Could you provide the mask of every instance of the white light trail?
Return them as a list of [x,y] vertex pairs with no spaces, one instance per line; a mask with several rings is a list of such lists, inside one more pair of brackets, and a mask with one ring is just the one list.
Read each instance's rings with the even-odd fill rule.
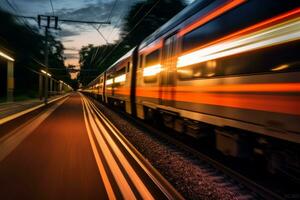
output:
[[114,78],[115,83],[125,82],[126,78],[126,74],[124,74],[119,76],[118,76]]
[[106,80],[106,85],[111,85],[113,83],[113,79],[110,79]]
[[151,66],[150,66],[143,69],[143,75],[144,77],[156,75],[156,74],[160,73],[161,69],[161,65],[159,64]]
[[221,43],[207,47],[182,56],[178,58],[177,65],[178,68],[183,67],[216,59],[232,55],[254,50],[272,46],[300,39],[300,17],[292,20],[255,32],[226,42]]

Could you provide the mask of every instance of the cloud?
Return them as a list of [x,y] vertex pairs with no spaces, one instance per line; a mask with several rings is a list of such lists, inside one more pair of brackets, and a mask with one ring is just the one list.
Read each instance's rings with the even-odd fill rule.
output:
[[[62,28],[62,30],[60,30],[59,35],[61,37],[68,37],[78,35],[81,33],[77,31],[74,31]],[[66,42],[66,40],[63,41]]]
[[[64,49],[66,50],[64,51],[74,51],[79,52],[77,51],[81,50],[75,47],[69,47]],[[75,40],[62,40],[65,42],[72,42]]]
[[[129,9],[130,5],[127,0],[119,0],[117,4],[115,5],[114,10],[112,10],[115,0],[98,0],[96,3],[95,0],[85,0],[84,6],[76,9],[68,8],[63,7],[59,9],[56,9],[55,14],[59,16],[59,19],[65,19],[87,21],[107,21],[111,16],[111,25],[103,25],[102,30],[106,27],[115,27],[116,23],[120,23],[122,19]],[[91,25],[85,24],[81,24],[62,22],[60,26],[63,29],[59,32],[59,36],[62,38],[80,35],[84,32],[95,31],[95,30]],[[139,0],[131,1],[131,4],[138,1]]]
[[79,59],[79,54],[77,53],[64,53],[64,56],[68,59]]
[[[63,8],[56,10],[56,14],[61,18],[66,19],[80,20],[91,21],[107,21],[110,16],[111,13],[113,18],[117,19],[115,18],[123,17],[130,7],[130,6],[136,2],[141,1],[139,0],[134,0],[129,2],[128,0],[119,0],[115,7],[113,11],[112,10],[115,0],[98,0],[98,2],[94,3],[89,3],[94,1],[90,0],[88,1],[86,0],[87,3],[84,6],[77,9]],[[124,15],[122,16],[119,15]]]
[[62,38],[61,41],[65,43],[69,42],[73,42],[75,40],[73,39]]
[[[61,19],[79,20],[86,21],[105,21],[109,19],[110,13],[111,17],[111,25],[103,25],[100,30],[103,35],[111,42],[118,39],[119,31],[122,25],[123,19],[131,6],[136,3],[144,0],[118,0],[113,10],[112,15],[111,12],[114,4],[116,0],[52,0],[55,14]],[[97,45],[105,43],[101,37],[91,25],[71,23],[59,22],[59,26],[61,30],[55,32],[66,48],[74,47],[79,49],[84,45],[91,43]],[[22,15],[32,16],[36,16],[40,14],[45,15],[52,15],[51,5],[49,0],[9,0],[16,5]],[[74,51],[65,51],[66,62],[70,61],[78,60],[78,54],[74,54]],[[36,26],[36,22],[32,22],[29,24]]]
[[56,13],[60,18],[67,19],[77,20],[94,21],[104,21],[106,20],[109,13],[109,7],[111,7],[111,4],[109,3],[105,3],[101,4],[88,4],[84,7],[74,10],[72,10],[64,8],[61,9],[56,11]]

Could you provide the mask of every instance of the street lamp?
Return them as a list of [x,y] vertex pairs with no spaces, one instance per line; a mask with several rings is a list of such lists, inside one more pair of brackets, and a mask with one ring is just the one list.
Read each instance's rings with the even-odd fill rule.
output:
[[53,76],[52,75],[44,70],[41,70],[41,72],[49,77]]

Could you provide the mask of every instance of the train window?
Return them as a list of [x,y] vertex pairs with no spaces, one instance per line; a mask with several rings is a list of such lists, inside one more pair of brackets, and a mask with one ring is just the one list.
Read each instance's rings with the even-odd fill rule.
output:
[[185,67],[177,69],[177,71],[179,79],[184,79],[203,78],[207,78],[215,76],[217,72],[216,70],[217,68],[217,61],[213,60],[214,61],[210,61],[203,63],[192,65]]
[[114,78],[113,73],[110,72],[110,74],[107,73],[106,75],[106,79],[105,83],[106,87],[112,87],[113,81],[113,76]]
[[241,54],[236,56],[219,59],[218,64],[217,75],[223,76],[232,75],[246,74],[269,73],[274,73],[287,72],[300,71],[300,59],[297,52],[299,52],[300,46],[300,41],[296,41],[298,42],[289,43],[268,48],[249,52]]
[[186,80],[198,78],[207,78],[217,76],[225,76],[234,75],[249,74],[270,73],[293,72],[300,71],[300,59],[298,54],[300,47],[300,41],[289,43],[273,47],[249,52],[241,54],[235,56],[225,57],[217,60],[205,62],[184,67],[177,68],[178,78],[182,80]]
[[159,55],[160,51],[158,50],[156,50],[146,56],[145,61],[146,68],[147,67],[152,66],[158,63],[159,63]]
[[114,83],[115,87],[116,85],[120,85],[124,84],[124,83],[126,80],[126,68],[125,66],[123,67],[114,73]]
[[[178,67],[177,72],[179,79],[186,80],[196,78],[206,78],[216,76],[221,76],[245,74],[270,73],[292,71],[299,71],[300,67],[299,64],[300,58],[296,55],[300,48],[300,41],[295,42],[291,42],[266,48],[258,49],[254,51],[249,51],[221,58],[211,61],[206,61],[188,66]],[[183,36],[182,50],[183,52],[191,51],[196,48],[214,40],[252,25],[281,14],[293,9],[300,5],[293,0],[281,1],[277,1],[265,0],[264,6],[261,6],[261,0],[252,0],[254,1],[249,1],[202,26]]]
[[126,67],[125,66],[123,67],[114,73],[114,77],[124,74],[125,74],[126,70]]
[[140,55],[140,61],[139,59],[140,64],[139,62],[139,68],[142,68],[143,66],[143,55]]
[[107,79],[110,79],[114,77],[112,73],[111,74],[107,74]]
[[146,56],[145,59],[145,66],[143,70],[144,82],[147,83],[153,83],[157,82],[158,78],[158,76],[157,76],[160,70],[159,60],[160,50],[156,50]]
[[126,68],[126,73],[128,73],[130,69],[130,62],[128,62]]
[[275,16],[293,9],[300,5],[299,1],[289,0],[280,1],[268,0],[263,0],[263,7],[261,0],[253,0],[245,3],[227,12],[221,16],[190,32],[183,36],[182,43],[182,51],[185,52],[193,49],[213,40],[237,31],[257,23]]

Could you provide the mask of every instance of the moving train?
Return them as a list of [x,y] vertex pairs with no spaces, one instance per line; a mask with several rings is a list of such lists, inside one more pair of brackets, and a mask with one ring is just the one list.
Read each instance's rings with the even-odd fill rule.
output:
[[267,158],[270,171],[285,170],[291,174],[300,172],[300,157],[299,153],[300,133],[300,1],[290,0],[198,0],[191,4],[122,57],[88,85],[84,90],[98,100],[116,107],[131,115],[144,120],[149,123],[160,121],[163,125],[175,130],[198,138],[205,137],[207,134],[206,127],[215,129],[209,133],[214,135],[216,149],[226,155],[239,158],[254,155],[262,156]]

